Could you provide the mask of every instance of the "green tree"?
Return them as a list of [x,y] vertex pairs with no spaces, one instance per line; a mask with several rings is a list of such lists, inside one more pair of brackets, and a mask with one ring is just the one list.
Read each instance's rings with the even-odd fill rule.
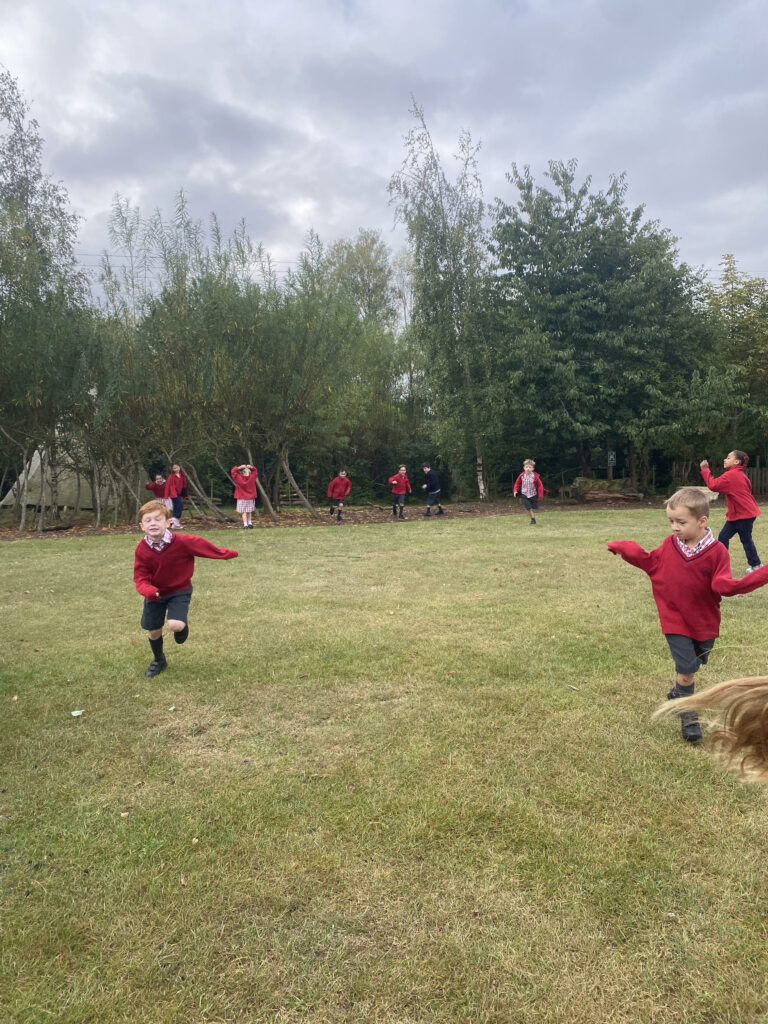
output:
[[660,426],[666,413],[657,395],[683,395],[694,371],[704,370],[713,360],[714,339],[702,310],[702,279],[678,260],[673,237],[653,221],[643,221],[643,207],[627,208],[624,176],[612,177],[605,192],[591,192],[591,178],[576,183],[576,162],[550,162],[548,174],[551,189],[536,185],[528,168],[513,166],[509,179],[519,193],[516,203],[496,202],[493,249],[499,265],[499,308],[514,340],[511,376],[516,423],[551,446],[575,449],[583,474],[590,474],[594,449],[626,448],[633,477],[637,474],[637,461],[652,427]]
[[416,124],[405,137],[406,156],[400,171],[392,177],[388,188],[398,217],[407,227],[412,254],[413,310],[413,335],[423,347],[435,437],[441,451],[449,462],[462,464],[470,452],[474,462],[477,487],[481,500],[488,498],[486,450],[499,428],[497,354],[492,348],[494,336],[488,329],[488,301],[490,272],[481,183],[477,166],[478,147],[464,131],[458,142],[458,171],[454,182],[448,179],[432,140],[421,108],[415,104],[412,111]]

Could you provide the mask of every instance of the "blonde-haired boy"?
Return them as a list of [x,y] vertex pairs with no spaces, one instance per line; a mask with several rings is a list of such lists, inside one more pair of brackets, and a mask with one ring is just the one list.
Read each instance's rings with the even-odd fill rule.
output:
[[141,627],[147,631],[153,658],[145,674],[149,678],[156,676],[168,666],[163,649],[163,626],[167,618],[167,624],[178,644],[185,643],[189,632],[187,617],[192,591],[192,579],[195,557],[230,559],[238,557],[238,551],[216,547],[205,539],[194,535],[176,534],[169,529],[172,512],[161,501],[153,500],[143,505],[139,512],[139,525],[144,534],[134,553],[134,581],[136,589],[145,599],[141,621]]
[[[609,542],[608,550],[646,572],[650,579],[662,629],[674,660],[676,672],[675,686],[667,695],[670,700],[692,695],[695,688],[694,677],[700,666],[706,663],[719,633],[721,598],[749,592],[768,583],[768,566],[756,570],[742,579],[732,579],[728,551],[713,535],[708,525],[709,502],[699,489],[687,487],[675,492],[664,504],[672,532],[659,547],[647,553],[637,542],[625,540]],[[680,714],[682,737],[691,742],[701,739],[701,730],[696,712],[688,711]]]
[[538,499],[544,495],[545,491],[539,474],[535,472],[535,461],[531,458],[524,460],[523,471],[516,480],[513,489],[513,498],[521,492],[524,506],[530,517],[530,525],[536,525],[535,513],[538,509]]

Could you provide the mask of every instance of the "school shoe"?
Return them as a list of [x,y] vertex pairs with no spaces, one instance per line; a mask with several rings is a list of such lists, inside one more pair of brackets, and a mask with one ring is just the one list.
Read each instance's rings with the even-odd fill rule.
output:
[[158,675],[167,668],[167,660],[163,654],[159,659],[153,659],[145,672],[145,676],[148,678],[152,678]]
[[189,627],[187,623],[183,630],[174,633],[174,639],[177,644],[183,644],[187,640],[189,633]]
[[445,514],[443,509],[441,508],[439,508],[436,514],[439,516]]
[[749,566],[746,570],[746,574],[748,574],[760,568],[762,568],[762,564],[760,563],[757,565],[753,566]]
[[530,523],[530,525],[536,525],[536,520],[535,518],[531,518]]
[[680,714],[682,738],[688,742],[699,742],[702,738],[702,732],[697,712],[693,711],[685,711]]
[[431,516],[431,512],[428,508],[424,513],[425,517],[429,517]]

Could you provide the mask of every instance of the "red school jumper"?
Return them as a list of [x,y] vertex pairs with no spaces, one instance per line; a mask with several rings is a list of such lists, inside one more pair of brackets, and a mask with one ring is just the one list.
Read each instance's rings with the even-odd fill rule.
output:
[[192,535],[172,534],[172,540],[160,551],[155,550],[142,538],[135,551],[134,564],[134,581],[137,592],[151,601],[188,589],[191,585],[195,557],[201,557],[226,560],[238,557],[238,551],[217,547],[202,537]]
[[148,482],[144,485],[146,489],[152,491],[157,500],[163,500],[165,497],[165,492],[166,482],[165,479],[162,483]]
[[183,471],[178,474],[172,472],[166,480],[165,485],[164,497],[172,499],[180,497],[187,491],[187,479]]
[[768,583],[768,566],[756,570],[741,579],[732,579],[728,551],[721,542],[715,541],[695,555],[688,557],[681,551],[675,536],[669,535],[659,547],[647,553],[637,542],[624,540],[610,542],[607,549],[647,573],[651,580],[653,596],[657,606],[662,632],[666,634],[679,634],[695,640],[706,640],[718,637],[721,618],[720,605],[722,597],[748,593]]
[[342,477],[338,475],[329,483],[327,495],[331,500],[345,500],[351,490],[351,482],[348,477]]
[[397,473],[388,479],[388,483],[392,486],[392,495],[403,495],[407,492],[411,494],[412,490],[407,474],[403,474]]
[[727,506],[726,521],[732,521],[755,518],[761,514],[761,510],[755,501],[753,496],[751,483],[743,466],[739,465],[730,466],[720,477],[714,477],[708,468],[702,468],[700,472],[708,488],[713,491],[725,494]]
[[238,467],[232,467],[231,474],[235,484],[234,498],[237,500],[256,500],[257,494],[257,488],[256,481],[258,474],[256,467],[251,467],[251,473],[246,477]]
[[[540,499],[545,495],[545,489],[538,473],[534,471],[533,475],[537,494]],[[515,482],[513,489],[513,496],[517,495],[521,488],[524,475],[524,472],[520,474]]]

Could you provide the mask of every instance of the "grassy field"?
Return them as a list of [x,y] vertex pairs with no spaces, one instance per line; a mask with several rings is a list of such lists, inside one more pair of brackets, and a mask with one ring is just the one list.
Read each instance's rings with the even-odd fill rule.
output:
[[[143,677],[151,650],[138,625],[142,601],[131,587],[133,537],[48,539],[0,545],[1,690],[0,839],[0,1019],[3,1024],[197,1024],[201,1022],[576,1024],[758,1022],[768,1020],[768,792],[741,785],[680,739],[676,726],[648,723],[673,674],[645,575],[604,551],[607,539],[630,537],[654,547],[666,533],[663,512],[545,511],[532,529],[523,515],[294,530],[206,533],[214,543],[237,547],[242,557],[230,562],[198,561],[187,645],[166,644],[170,668],[153,681]],[[725,601],[721,638],[700,683],[766,672],[768,591]],[[768,528],[757,523],[757,550],[768,550]],[[746,568],[739,546],[732,549],[735,575]]]

